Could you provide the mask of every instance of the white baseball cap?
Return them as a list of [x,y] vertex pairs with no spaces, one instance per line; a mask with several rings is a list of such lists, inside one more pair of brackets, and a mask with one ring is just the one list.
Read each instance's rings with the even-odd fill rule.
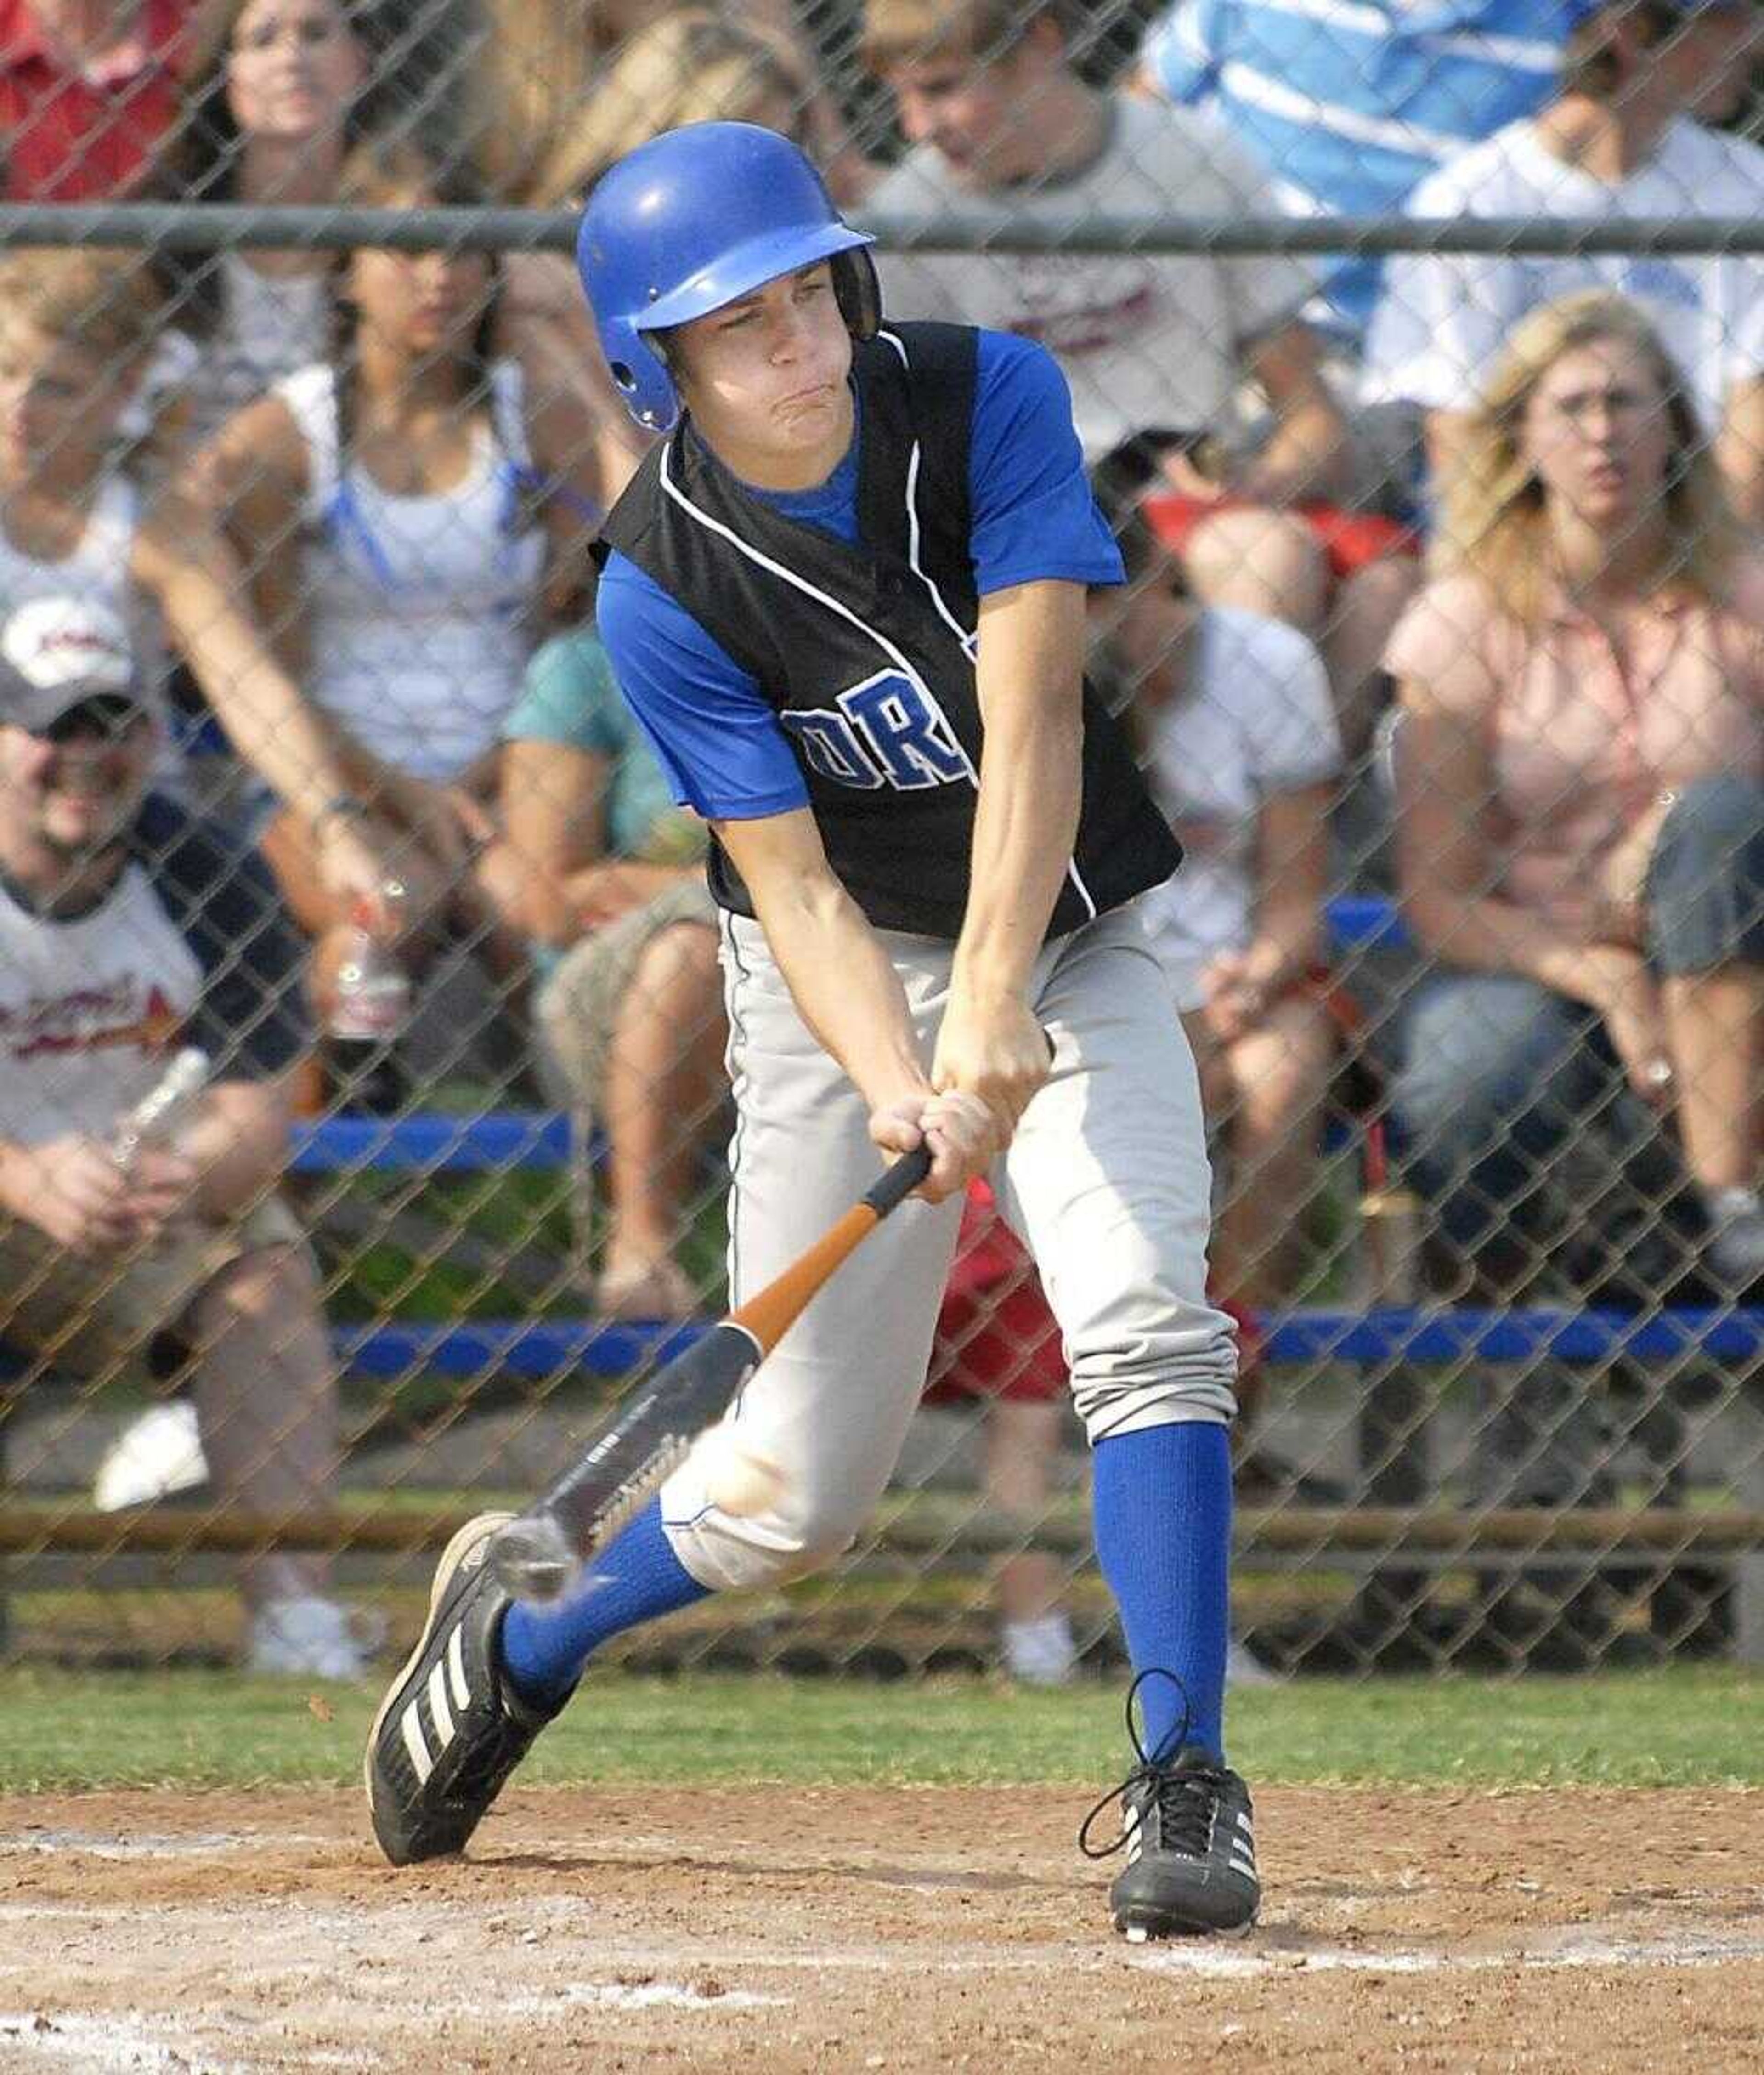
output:
[[145,706],[143,687],[128,631],[114,611],[97,601],[73,595],[43,597],[16,607],[0,619],[0,721],[17,725],[35,735],[44,732],[65,714],[87,701],[101,698]]

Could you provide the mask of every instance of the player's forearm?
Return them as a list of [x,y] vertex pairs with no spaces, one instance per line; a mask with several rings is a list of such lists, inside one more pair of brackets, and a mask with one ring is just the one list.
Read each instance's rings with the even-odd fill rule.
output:
[[1082,713],[1075,703],[1070,713],[1043,714],[1001,738],[989,734],[982,768],[969,899],[953,969],[953,984],[971,993],[1025,994],[1070,862],[1081,806]]
[[931,1091],[900,978],[872,928],[843,888],[831,880],[826,885],[780,891],[768,897],[754,888],[756,912],[772,952],[804,1021],[828,1053],[837,1060],[873,1109]]
[[954,984],[970,993],[1021,994],[1025,992],[1070,862],[1081,809],[1083,723],[1081,668],[1084,593],[1077,585],[1035,584],[988,602],[982,617],[978,686],[986,731],[975,826],[969,898],[953,968]]

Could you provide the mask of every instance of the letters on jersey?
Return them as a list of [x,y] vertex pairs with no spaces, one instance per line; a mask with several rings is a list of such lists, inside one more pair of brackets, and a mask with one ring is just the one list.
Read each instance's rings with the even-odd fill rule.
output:
[[[983,735],[975,672],[979,607],[971,550],[969,474],[978,334],[967,327],[904,323],[858,348],[853,366],[863,433],[858,454],[855,545],[790,516],[744,489],[702,445],[687,420],[647,456],[607,523],[605,539],[685,608],[763,691],[797,755],[831,868],[874,926],[954,939],[966,912]],[[1181,853],[1147,793],[1119,727],[1087,686],[1079,832],[1049,934],[1068,932],[1170,876]],[[710,858],[710,889],[723,906],[751,917],[752,899],[719,846]]]

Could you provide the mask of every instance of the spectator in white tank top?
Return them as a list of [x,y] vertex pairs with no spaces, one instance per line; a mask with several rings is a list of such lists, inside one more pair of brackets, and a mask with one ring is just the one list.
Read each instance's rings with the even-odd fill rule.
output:
[[[159,195],[209,201],[321,205],[337,200],[346,156],[368,126],[405,116],[419,84],[410,78],[412,38],[374,32],[374,14],[335,0],[228,0],[207,18],[208,41],[193,58],[175,143],[164,154],[152,185]],[[285,376],[328,355],[332,343],[331,255],[255,248],[219,255],[161,256],[175,288],[174,329],[151,371],[140,416],[167,461],[208,441],[227,419]],[[592,420],[586,435],[602,479],[596,501],[609,506],[636,458],[626,415],[605,375],[597,383],[570,362],[547,312],[516,296],[500,308],[497,350],[517,358],[533,387],[570,390]]]
[[[376,925],[420,967],[449,936],[470,938],[493,977],[513,989],[524,979],[524,949],[481,888],[474,855],[492,837],[501,724],[518,694],[528,653],[548,617],[581,607],[595,484],[580,412],[569,396],[533,397],[512,366],[489,358],[498,284],[494,262],[477,255],[371,251],[349,255],[336,274],[340,321],[337,361],[303,370],[233,419],[199,464],[203,483],[250,569],[258,611],[307,688],[309,709],[350,777],[319,818],[293,801],[270,828],[265,846],[297,917],[317,941],[313,987],[326,1007],[353,921],[313,869],[327,826],[341,818],[374,830],[411,897],[401,922],[382,913]],[[410,143],[369,140],[353,154],[339,192],[361,205],[414,208],[475,199],[467,176],[439,170]]]
[[[118,453],[121,428],[159,332],[162,300],[137,259],[125,253],[47,250],[0,259],[0,584],[9,603],[69,592],[96,600],[128,623],[139,640],[162,623],[246,758],[271,785],[314,816],[348,785],[345,772],[293,684],[239,604],[243,573],[218,532],[186,495],[168,488],[150,502],[139,495]],[[339,899],[372,892],[388,868],[370,832],[335,816],[326,824],[315,861],[316,874]]]

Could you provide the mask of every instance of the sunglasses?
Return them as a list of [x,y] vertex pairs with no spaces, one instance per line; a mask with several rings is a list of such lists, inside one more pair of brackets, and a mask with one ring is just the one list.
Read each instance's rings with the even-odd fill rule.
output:
[[60,748],[81,740],[94,739],[113,744],[123,742],[146,724],[149,716],[136,702],[117,694],[101,694],[77,702],[43,729],[33,731],[35,739]]

